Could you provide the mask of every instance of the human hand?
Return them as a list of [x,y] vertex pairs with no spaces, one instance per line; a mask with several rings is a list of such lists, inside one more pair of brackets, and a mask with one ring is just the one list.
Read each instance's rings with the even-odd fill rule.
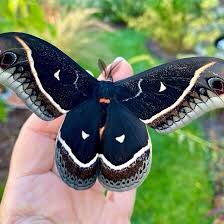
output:
[[[56,169],[54,160],[55,148],[55,140],[59,129],[64,118],[62,117],[50,122],[42,121],[33,114],[23,126],[14,148],[11,160],[9,175],[0,208],[0,224],[12,224],[17,223],[22,224],[26,224],[30,223],[35,224],[82,224],[111,224],[109,223],[117,224],[121,223],[124,224],[130,223],[131,216],[135,198],[135,190],[120,193],[118,192],[108,192],[106,196],[103,187],[97,182],[92,188],[82,191],[77,191],[68,187],[60,178]],[[132,74],[132,70],[129,64],[123,59],[117,69],[112,72],[114,81],[125,78]]]

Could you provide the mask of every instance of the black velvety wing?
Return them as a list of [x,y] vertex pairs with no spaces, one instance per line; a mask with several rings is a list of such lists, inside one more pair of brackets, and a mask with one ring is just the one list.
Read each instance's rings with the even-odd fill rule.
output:
[[213,109],[224,107],[224,61],[220,59],[209,57],[195,57],[177,60],[148,70],[133,77],[121,81],[115,82],[115,86],[119,87],[117,94],[117,99],[120,103],[131,111],[145,123],[154,128],[160,132],[170,132],[185,125],[202,114]]
[[75,62],[61,51],[49,43],[31,35],[22,33],[5,33],[0,35],[0,83],[9,87],[17,94],[36,115],[45,120],[51,120],[70,110],[74,107],[79,104],[92,95],[93,88],[97,81]]
[[100,107],[98,103],[94,100],[88,100],[77,107],[73,109],[67,114],[62,126],[58,134],[56,146],[56,162],[57,168],[62,179],[66,183],[71,187],[79,190],[88,188],[92,186],[95,182],[97,177],[98,159],[97,148],[99,148],[99,131],[100,111]]
[[107,112],[107,118],[103,135],[101,141],[101,151],[99,157],[100,170],[98,178],[101,184],[107,189],[117,191],[125,191],[137,187],[144,179],[147,175],[150,169],[152,152],[151,142],[148,135],[146,127],[142,122],[123,106],[113,101],[108,105]]

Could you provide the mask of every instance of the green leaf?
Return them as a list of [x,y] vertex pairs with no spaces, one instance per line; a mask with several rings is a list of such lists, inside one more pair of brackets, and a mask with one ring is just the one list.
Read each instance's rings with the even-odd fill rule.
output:
[[8,109],[6,105],[3,101],[0,100],[0,122],[2,122],[6,121],[7,117]]
[[17,11],[19,4],[19,0],[8,0],[8,8],[9,10],[12,14],[16,14],[17,12]]

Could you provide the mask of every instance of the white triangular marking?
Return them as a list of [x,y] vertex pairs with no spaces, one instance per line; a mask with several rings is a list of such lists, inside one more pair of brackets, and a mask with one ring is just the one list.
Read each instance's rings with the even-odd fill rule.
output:
[[124,134],[120,136],[115,138],[117,142],[118,141],[119,143],[123,143],[125,138],[125,135]]
[[160,83],[160,88],[159,92],[161,92],[165,90],[166,90],[166,86],[161,82]]
[[83,131],[82,132],[82,137],[84,140],[88,138],[90,135]]
[[60,68],[55,74],[54,72],[54,77],[58,80],[60,80],[59,74],[60,72]]

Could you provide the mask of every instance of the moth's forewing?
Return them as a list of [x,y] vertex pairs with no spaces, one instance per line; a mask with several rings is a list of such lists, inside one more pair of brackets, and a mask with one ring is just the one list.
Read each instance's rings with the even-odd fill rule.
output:
[[128,110],[121,105],[113,101],[108,105],[107,114],[107,119],[105,125],[105,129],[101,141],[101,155],[99,156],[100,164],[100,172],[98,177],[101,184],[110,190],[119,191],[126,191],[138,186],[145,178],[150,168],[152,152],[151,142],[148,135],[145,125],[135,116]]
[[224,98],[223,94],[224,78],[224,61],[216,58],[202,57],[196,57],[194,58],[187,58],[178,60],[153,68],[128,79],[115,83],[116,86],[120,88],[117,97],[119,102],[131,111],[145,123],[156,129],[158,132],[170,132],[185,125],[206,112],[213,109],[224,107]]
[[93,86],[98,82],[75,62],[61,51],[49,43],[36,37],[22,33],[5,33],[0,35],[0,83],[9,87],[17,94],[36,115],[45,120],[51,120],[70,110],[74,107],[79,104],[92,95]]

